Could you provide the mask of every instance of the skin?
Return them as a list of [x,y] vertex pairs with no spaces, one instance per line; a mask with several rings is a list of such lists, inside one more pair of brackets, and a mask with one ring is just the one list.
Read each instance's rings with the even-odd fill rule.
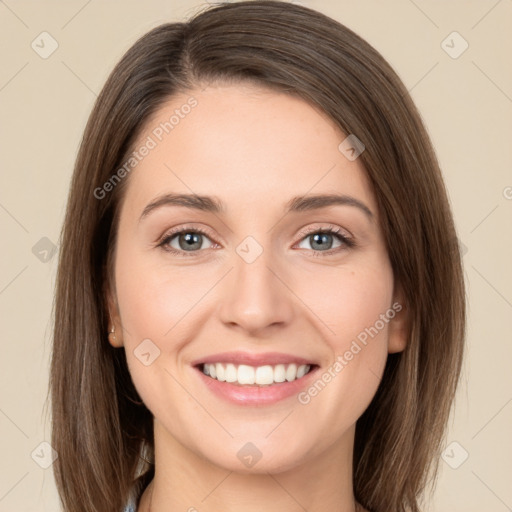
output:
[[[278,510],[282,512],[353,511],[352,460],[355,424],[376,393],[389,353],[401,351],[406,347],[405,306],[308,404],[300,404],[295,396],[267,406],[234,405],[216,396],[205,386],[190,362],[213,353],[236,350],[258,353],[272,351],[297,355],[319,363],[319,376],[350,348],[351,342],[397,302],[403,304],[394,279],[379,222],[379,211],[360,158],[350,162],[337,147],[346,137],[324,113],[300,99],[255,86],[238,84],[209,86],[172,97],[147,124],[135,147],[139,147],[156,127],[192,96],[199,102],[131,172],[121,211],[115,259],[115,288],[109,295],[110,313],[117,333],[112,345],[124,348],[134,385],[154,417],[156,474],[141,500],[140,511],[147,512],[152,491],[151,511],[245,511]],[[158,207],[140,221],[141,212],[157,197],[167,192],[216,196],[226,204],[226,212],[218,214],[176,206]],[[372,221],[355,206],[337,205],[285,215],[285,203],[294,196],[325,193],[347,194],[361,201],[374,213]],[[173,255],[156,245],[172,227],[208,229],[201,248],[186,252],[176,236],[170,244],[186,256]],[[327,239],[335,252],[325,256],[310,235],[301,236],[302,228],[332,227],[355,240],[357,247],[347,247],[333,235]],[[248,235],[255,239],[264,252],[254,261],[248,264],[235,250]],[[150,339],[161,354],[147,367],[133,353],[144,339]],[[254,443],[263,457],[249,469],[236,455],[247,442]]]

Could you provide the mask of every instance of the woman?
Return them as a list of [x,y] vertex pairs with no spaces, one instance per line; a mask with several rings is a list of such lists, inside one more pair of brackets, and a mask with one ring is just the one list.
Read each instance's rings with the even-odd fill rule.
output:
[[51,378],[53,422],[52,444],[59,456],[53,467],[65,512],[91,511],[258,510],[418,511],[427,481],[435,475],[446,425],[460,373],[465,325],[464,284],[456,233],[439,167],[421,118],[403,84],[380,54],[348,28],[312,9],[287,3],[260,0],[222,5],[203,11],[186,23],[165,24],[150,31],[130,48],[109,77],[91,114],[77,159],[62,236],[55,306],[55,326]]

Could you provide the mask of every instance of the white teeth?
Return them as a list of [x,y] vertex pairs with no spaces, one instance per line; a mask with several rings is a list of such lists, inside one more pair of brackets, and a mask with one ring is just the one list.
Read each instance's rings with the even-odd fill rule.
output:
[[288,365],[282,364],[278,364],[274,366],[267,365],[256,367],[245,365],[235,365],[230,363],[203,364],[203,373],[217,380],[243,385],[257,385],[264,386],[271,385],[275,383],[290,382],[302,377],[310,371],[311,365],[302,365],[298,366],[292,363]]
[[214,365],[215,369],[215,372],[217,380],[221,381],[225,381],[225,370],[222,364],[218,363]]
[[287,369],[286,372],[286,380],[288,381],[292,381],[296,379],[297,375],[297,366],[294,364],[290,364]]
[[303,377],[306,373],[307,372],[306,367],[306,365],[302,365],[298,367],[296,377],[299,378]]
[[[239,365],[237,375],[237,379],[240,384],[254,384],[255,380],[255,374],[254,367],[249,366],[245,365]],[[216,363],[219,364],[221,363]]]
[[274,382],[280,383],[285,381],[286,379],[286,368],[284,364],[279,364],[274,367]]
[[255,383],[259,385],[271,385],[274,381],[274,371],[271,365],[267,365],[265,366],[257,367],[255,374]]
[[230,363],[226,365],[226,370],[225,375],[227,383],[228,382],[233,382],[237,381],[237,370],[234,364]]

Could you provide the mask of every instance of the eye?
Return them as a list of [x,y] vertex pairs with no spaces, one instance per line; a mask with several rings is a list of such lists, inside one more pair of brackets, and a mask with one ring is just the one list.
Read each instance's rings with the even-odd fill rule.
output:
[[[206,232],[199,228],[182,228],[167,234],[164,237],[158,245],[162,249],[179,256],[189,256],[194,255],[186,253],[195,253],[202,249],[209,248],[213,245]],[[210,246],[204,247],[204,241],[206,240],[210,241]]]
[[[328,256],[355,246],[355,241],[350,237],[340,233],[341,228],[334,226],[323,228],[310,227],[300,233],[302,238],[299,244],[299,248],[314,250],[314,255]],[[193,256],[205,249],[212,248],[214,244],[209,237],[207,232],[200,228],[182,227],[166,234],[157,245],[167,252],[179,256]],[[300,245],[306,242],[310,244],[310,248]],[[204,241],[210,242],[205,247]]]
[[326,253],[321,256],[334,254],[347,248],[354,247],[356,243],[349,237],[340,233],[341,228],[335,227],[330,227],[326,228],[310,228],[300,233],[304,237],[301,241],[300,244],[306,242],[310,244],[310,247],[302,247],[299,245],[299,248],[311,249],[317,253]]

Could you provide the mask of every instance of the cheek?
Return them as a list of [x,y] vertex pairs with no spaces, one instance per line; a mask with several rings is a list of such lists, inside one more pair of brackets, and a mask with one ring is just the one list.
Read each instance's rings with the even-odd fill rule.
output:
[[156,263],[146,256],[137,254],[118,258],[116,270],[117,295],[123,326],[126,330],[125,337],[125,342],[130,345],[141,342],[141,337],[157,340],[167,340],[175,336],[187,322],[182,320],[200,299],[204,292],[204,279],[199,272],[190,272],[190,268],[185,268],[174,267],[171,271],[161,263]]
[[350,345],[351,341],[361,334],[360,338],[364,339],[364,334],[376,324],[379,331],[387,332],[387,323],[382,324],[381,317],[391,308],[393,287],[393,277],[390,267],[383,261],[378,264],[347,268],[334,268],[315,274],[314,282],[301,280],[301,286],[297,293],[310,308],[318,319],[315,323],[323,325],[322,331],[336,353],[344,352]]
[[[173,396],[176,403],[183,398],[183,390],[172,377],[179,364],[180,351],[193,335],[191,331],[191,322],[201,309],[203,303],[199,301],[205,292],[204,273],[191,271],[192,267],[169,267],[133,249],[120,250],[116,263],[116,288],[118,304],[123,328],[123,339],[128,366],[134,385],[146,405],[154,414],[169,397]],[[145,358],[152,362],[147,365],[143,362]]]
[[[394,316],[392,308],[393,286],[393,274],[390,266],[385,258],[376,258],[371,262],[362,262],[360,267],[330,269],[330,272],[319,272],[315,274],[314,286],[304,284],[298,293],[304,301],[314,312],[317,326],[324,334],[323,338],[331,353],[325,364],[326,369],[319,377],[321,382],[303,396],[303,403],[308,403],[326,383],[326,391],[322,391],[323,398],[310,409],[316,414],[322,400],[326,400],[330,403],[339,403],[352,412],[354,418],[361,414],[370,402],[378,387],[388,356],[388,335],[389,323]],[[331,421],[335,423],[342,420],[334,416]]]
[[302,292],[308,305],[314,304],[314,312],[321,321],[316,322],[326,334],[323,338],[331,353],[329,359],[315,381],[298,398],[309,418],[327,417],[326,421],[336,433],[343,431],[363,413],[372,400],[379,385],[388,357],[387,339],[389,323],[395,314],[392,308],[393,277],[391,270],[383,260],[379,265],[370,265],[356,269],[334,269],[330,276],[318,274],[315,280],[315,287],[310,287],[306,298],[306,287]]
[[156,416],[162,415],[162,405],[170,401],[176,404],[183,398],[183,390],[177,383],[173,376],[181,380],[175,372],[180,349],[188,338],[185,330],[187,323],[187,313],[196,301],[190,291],[193,287],[189,280],[187,289],[184,289],[182,281],[174,274],[172,279],[167,278],[169,273],[157,268],[150,269],[143,261],[138,261],[133,257],[120,259],[117,286],[117,297],[123,325],[123,338],[128,368],[135,387],[146,406]]

